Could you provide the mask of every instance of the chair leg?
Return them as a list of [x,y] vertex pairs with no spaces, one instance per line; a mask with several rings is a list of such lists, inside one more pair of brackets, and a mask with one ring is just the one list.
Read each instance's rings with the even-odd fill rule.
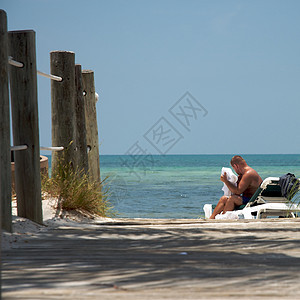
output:
[[264,211],[264,209],[259,210],[257,211],[257,215],[256,219],[261,219],[262,217],[261,216]]

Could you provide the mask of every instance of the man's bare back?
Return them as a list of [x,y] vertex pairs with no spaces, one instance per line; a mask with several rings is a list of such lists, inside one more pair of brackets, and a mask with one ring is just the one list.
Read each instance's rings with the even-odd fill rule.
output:
[[248,166],[246,169],[244,174],[239,175],[238,180],[238,185],[239,187],[239,182],[247,178],[248,187],[242,192],[243,196],[250,198],[251,198],[256,191],[260,185],[262,181],[262,179],[256,171],[252,168]]

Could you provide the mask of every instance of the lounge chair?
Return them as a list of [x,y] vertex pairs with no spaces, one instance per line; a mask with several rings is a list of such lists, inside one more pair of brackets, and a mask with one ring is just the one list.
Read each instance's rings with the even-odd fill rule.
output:
[[[300,204],[293,203],[283,196],[281,192],[281,188],[279,184],[279,177],[267,177],[262,183],[250,200],[246,205],[242,205],[236,208],[232,215],[236,218],[245,219],[258,219],[265,218],[270,216],[277,217],[297,217],[300,210]],[[211,215],[215,205],[209,204],[205,204],[203,208],[205,213],[205,218],[209,218]]]

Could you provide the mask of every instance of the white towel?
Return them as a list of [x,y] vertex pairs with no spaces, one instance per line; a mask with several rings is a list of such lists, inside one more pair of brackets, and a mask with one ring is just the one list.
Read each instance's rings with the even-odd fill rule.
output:
[[239,219],[239,212],[235,211],[227,211],[225,214],[221,213],[215,216],[215,219],[228,219],[235,220]]
[[[238,178],[233,172],[230,168],[223,167],[221,172],[222,176],[225,172],[226,173],[228,181],[232,183],[236,186],[237,186],[237,182]],[[232,194],[232,193],[229,189],[225,183],[222,189],[224,192],[224,196],[231,196]]]

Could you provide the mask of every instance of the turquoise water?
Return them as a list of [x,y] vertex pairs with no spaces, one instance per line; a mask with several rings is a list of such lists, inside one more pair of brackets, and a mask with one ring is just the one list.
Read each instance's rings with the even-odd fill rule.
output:
[[[210,203],[216,204],[219,199],[222,195],[222,190],[223,184],[220,180],[220,173],[223,166],[230,167],[229,163],[232,155],[176,155],[144,157],[116,156],[108,156],[100,157],[101,173],[101,177],[109,176],[109,184],[112,204],[118,212],[121,217],[129,218],[133,217],[138,218],[196,218],[203,215],[203,204]],[[264,178],[271,176],[280,176],[289,172],[294,174],[300,178],[300,155],[243,155],[250,166],[257,170],[261,177]]]
[[[222,194],[222,188],[223,184],[220,180],[221,167],[230,167],[230,160],[233,155],[197,155],[135,156],[104,155],[100,157],[101,175],[102,180],[108,175],[107,185],[110,191],[110,200],[120,217],[129,218],[197,218],[203,216],[203,204],[208,203],[216,204]],[[243,155],[247,163],[257,171],[262,178],[273,176],[280,176],[289,172],[300,178],[300,155]]]

